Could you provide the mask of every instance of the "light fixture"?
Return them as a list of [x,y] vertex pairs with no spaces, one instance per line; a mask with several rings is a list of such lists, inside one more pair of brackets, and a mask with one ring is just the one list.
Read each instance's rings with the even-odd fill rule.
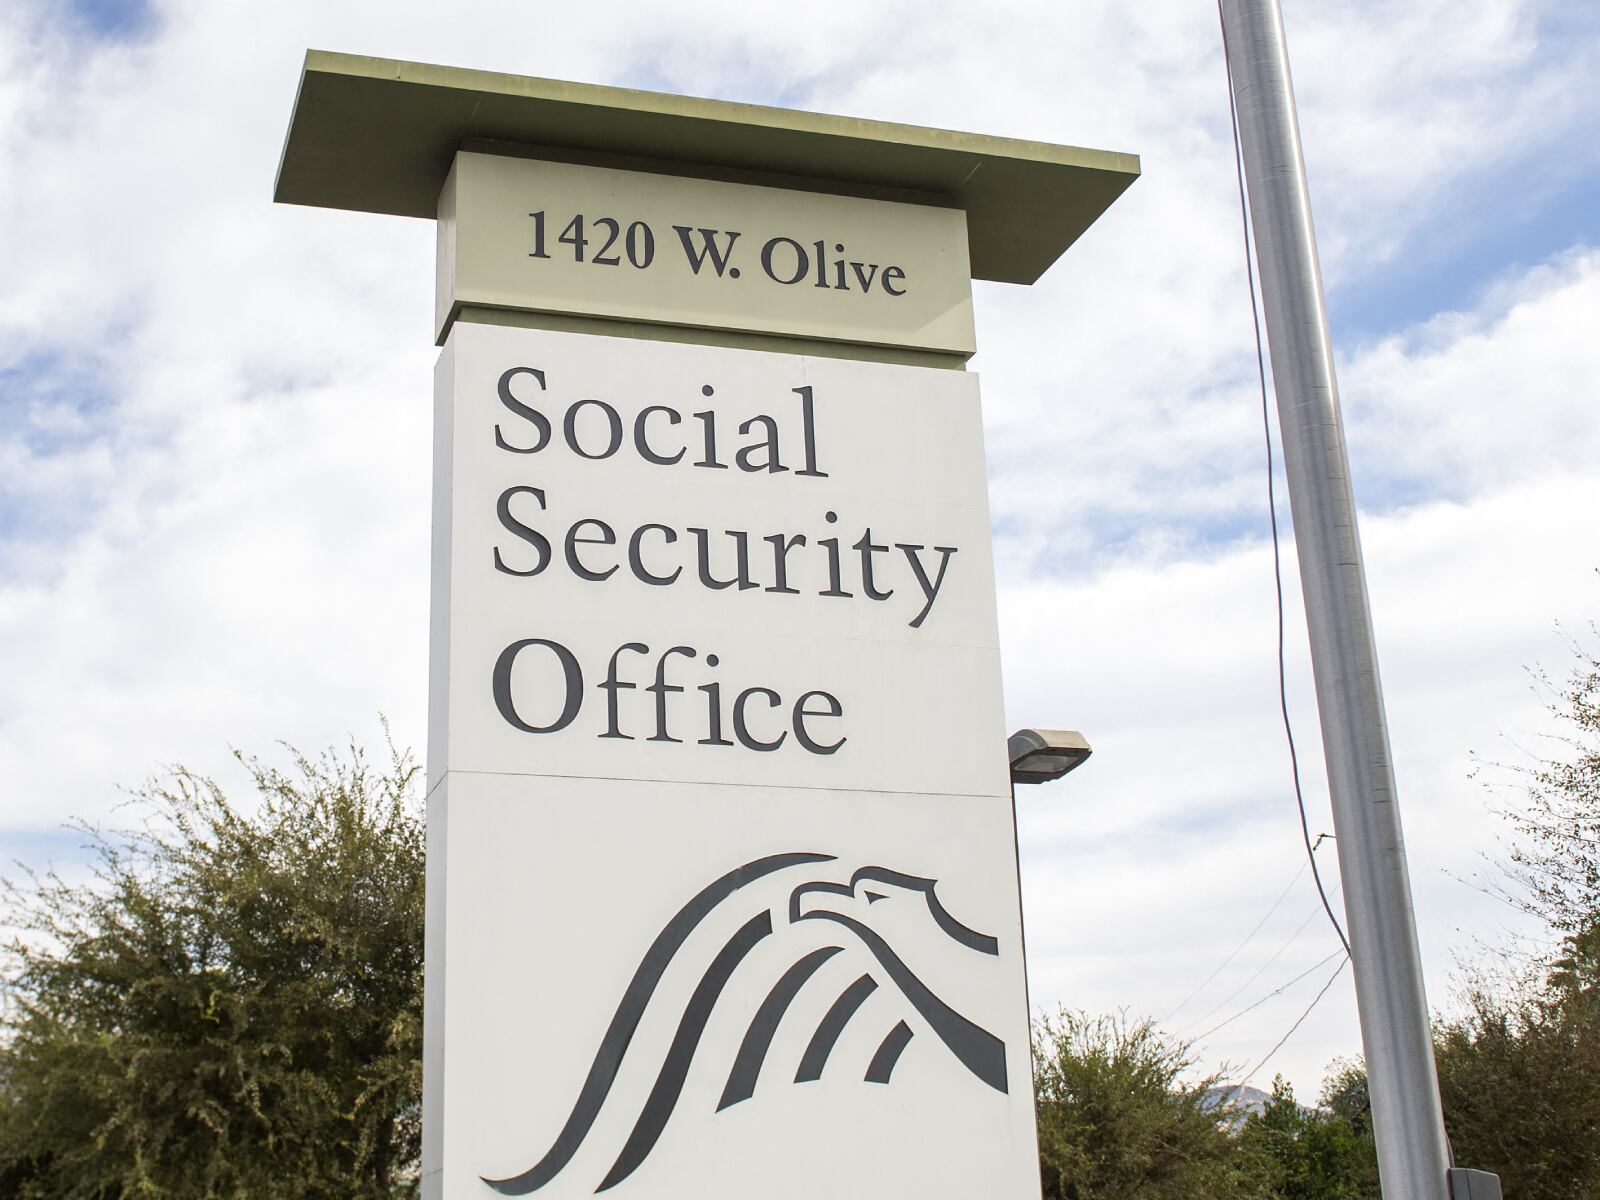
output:
[[1013,784],[1038,784],[1060,778],[1077,767],[1091,755],[1091,748],[1082,734],[1071,730],[1030,729],[1014,732],[1008,739],[1007,745],[1010,764],[1010,776]]

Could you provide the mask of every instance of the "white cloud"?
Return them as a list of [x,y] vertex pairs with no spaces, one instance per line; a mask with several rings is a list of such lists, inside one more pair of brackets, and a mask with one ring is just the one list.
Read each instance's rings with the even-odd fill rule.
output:
[[[424,740],[431,225],[270,205],[271,181],[306,46],[715,95],[1141,152],[1146,175],[1037,288],[979,287],[979,315],[1012,719],[1083,725],[1098,757],[1069,783],[1024,796],[1022,821],[1035,1001],[1165,1011],[1229,951],[1297,869],[1299,850],[1276,719],[1260,439],[1220,55],[1211,11],[1191,5],[804,5],[597,3],[578,10],[515,3],[274,5],[168,0],[140,41],[84,44],[36,0],[0,10],[0,372],[0,714],[1,836],[20,846],[70,814],[98,817],[159,761],[222,770],[228,743],[375,741],[374,714],[388,712],[402,742]],[[1580,247],[1430,322],[1350,351],[1341,367],[1359,486],[1374,507],[1365,530],[1426,954],[1440,982],[1451,950],[1498,927],[1500,911],[1441,872],[1467,870],[1494,830],[1464,775],[1467,751],[1539,720],[1520,667],[1558,653],[1550,622],[1594,611],[1595,350],[1600,258]],[[1372,283],[1373,263],[1457,217],[1457,191],[1587,134],[1595,100],[1574,83],[1594,61],[1595,39],[1551,40],[1548,5],[1483,3],[1289,9],[1320,226],[1333,280]],[[1332,1052],[1357,1048],[1345,982],[1284,1053],[1304,1093]],[[1303,920],[1313,903],[1303,878],[1281,913],[1215,985],[1225,995]],[[1291,676],[1310,796],[1320,796],[1320,766],[1291,585]],[[1310,999],[1296,990],[1205,1050],[1244,1060]],[[1321,957],[1329,936],[1314,922],[1260,981],[1264,991]]]
[[1421,328],[1391,337],[1359,354],[1344,370],[1341,382],[1352,433],[1352,455],[1380,488],[1460,498],[1553,470],[1591,472],[1600,455],[1600,344],[1593,335],[1596,312],[1600,312],[1600,252],[1582,246],[1534,270],[1500,282],[1477,311],[1443,313]]
[[[1074,583],[1019,582],[1001,589],[1010,723],[1082,726],[1097,756],[1066,781],[1018,795],[1034,1002],[1102,1009],[1124,1004],[1163,1016],[1222,961],[1265,913],[1304,858],[1278,714],[1268,552],[1259,545],[1213,559],[1114,569]],[[1365,545],[1423,951],[1436,1004],[1445,1004],[1453,953],[1527,924],[1461,881],[1479,873],[1502,828],[1481,785],[1468,779],[1473,752],[1500,758],[1501,738],[1549,727],[1523,668],[1541,661],[1559,672],[1567,662],[1554,622],[1577,625],[1594,611],[1600,585],[1579,547],[1593,546],[1592,515],[1600,498],[1593,476],[1555,474],[1462,504],[1442,502],[1364,522]],[[1313,834],[1331,829],[1291,548],[1288,564],[1291,699]],[[1307,1089],[1336,1048],[1359,1045],[1348,976],[1277,1064]],[[1180,1026],[1243,980],[1318,905],[1306,876],[1272,922],[1173,1024]],[[1209,1055],[1237,1062],[1262,1055],[1317,990],[1308,982],[1204,1046]],[[1337,948],[1320,918],[1310,924],[1271,972],[1218,1017],[1243,1007]],[[1331,887],[1338,873],[1326,848],[1319,858]]]
[[1504,187],[1531,205],[1546,191],[1597,165],[1587,138],[1575,147],[1567,131],[1593,126],[1600,109],[1591,81],[1600,62],[1594,15],[1581,6],[1481,0],[1427,0],[1405,5],[1296,5],[1287,17],[1324,262],[1336,284],[1404,253],[1409,237],[1446,238],[1489,217],[1477,200]]

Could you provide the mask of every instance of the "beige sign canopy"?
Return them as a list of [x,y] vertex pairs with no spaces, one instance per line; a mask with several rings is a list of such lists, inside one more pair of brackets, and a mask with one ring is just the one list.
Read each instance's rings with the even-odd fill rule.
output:
[[280,202],[428,218],[435,218],[439,196],[457,152],[507,143],[536,147],[548,159],[957,208],[966,211],[972,276],[981,279],[1031,285],[1140,174],[1135,155],[647,92],[311,50],[307,57],[277,179],[275,199]]

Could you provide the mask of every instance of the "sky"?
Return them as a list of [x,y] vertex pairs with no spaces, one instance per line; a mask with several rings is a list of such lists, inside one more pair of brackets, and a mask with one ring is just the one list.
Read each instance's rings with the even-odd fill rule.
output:
[[[1033,1007],[1127,1012],[1194,1041],[1197,1067],[1245,1077],[1302,1015],[1338,960],[1305,865],[1279,711],[1266,464],[1216,12],[1205,3],[702,3],[457,1],[11,0],[0,8],[0,811],[0,860],[81,872],[85,856],[68,818],[115,823],[131,789],[164,764],[182,763],[243,790],[229,751],[381,743],[380,713],[401,745],[425,745],[433,228],[430,222],[272,205],[273,178],[304,51],[326,49],[807,109],[1138,153],[1144,175],[1035,287],[978,283],[976,305],[1009,724],[1082,729],[1096,756],[1069,779],[1017,798]],[[1452,0],[1326,5],[1284,0],[1431,1004],[1449,1014],[1465,967],[1511,938],[1536,947],[1542,934],[1489,892],[1515,782],[1504,769],[1553,751],[1536,669],[1560,676],[1600,603],[1600,139],[1600,9],[1582,2]],[[1282,1074],[1314,1098],[1329,1062],[1361,1047],[1348,971],[1250,1082]],[[1285,529],[1288,686],[1313,834],[1331,830],[1292,543]],[[1333,844],[1318,859],[1335,886]]]

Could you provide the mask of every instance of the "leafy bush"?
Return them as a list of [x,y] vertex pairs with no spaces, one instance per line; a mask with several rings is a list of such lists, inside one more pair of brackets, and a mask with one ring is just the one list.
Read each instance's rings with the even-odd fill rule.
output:
[[413,786],[417,769],[401,754],[376,773],[355,750],[311,759],[296,754],[287,773],[240,755],[257,794],[251,809],[235,808],[214,783],[180,769],[137,795],[143,828],[108,835],[89,830],[95,877],[81,885],[51,875],[8,886],[13,937],[5,957],[3,1039],[0,1045],[0,1192],[21,1197],[105,1198],[135,1196],[385,1200],[414,1191],[419,1129],[424,837]]

